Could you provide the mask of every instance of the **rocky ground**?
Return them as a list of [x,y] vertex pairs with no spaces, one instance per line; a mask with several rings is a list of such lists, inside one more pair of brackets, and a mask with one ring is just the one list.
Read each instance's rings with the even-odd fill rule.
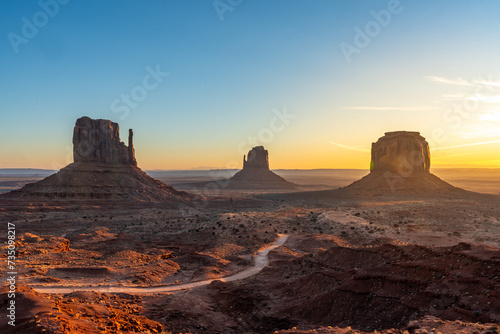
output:
[[[48,208],[34,203],[24,207],[2,206],[1,221],[15,223],[17,236],[19,292],[18,326],[14,332],[2,316],[0,327],[1,333],[131,333],[135,332],[212,333],[418,333],[497,333],[500,320],[500,241],[500,210],[496,196],[468,195],[463,197],[375,198],[290,197],[279,195],[230,199],[223,196],[202,208],[194,206],[177,210],[159,207],[123,208],[92,207]],[[279,232],[290,235],[286,244],[270,253],[271,265],[253,277],[235,282],[214,282],[207,286],[177,293],[136,295],[78,292],[62,295],[48,295],[35,292],[29,286],[142,286],[178,284],[227,276],[251,266],[252,256],[258,249],[275,241]],[[0,299],[3,310],[7,299],[5,290]]]

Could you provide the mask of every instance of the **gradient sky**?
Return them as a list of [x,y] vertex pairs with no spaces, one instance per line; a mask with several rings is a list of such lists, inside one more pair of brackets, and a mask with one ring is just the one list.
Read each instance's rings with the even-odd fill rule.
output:
[[[500,84],[499,1],[400,1],[248,0],[193,1],[65,0],[52,16],[43,14],[40,3],[53,3],[48,8],[54,11],[53,0],[32,1],[2,0],[0,6],[2,71],[0,77],[0,168],[60,168],[72,161],[72,133],[75,120],[82,116],[109,119],[120,124],[122,140],[126,142],[127,128],[133,128],[137,160],[142,169],[186,169],[199,167],[240,168],[243,154],[254,145],[263,144],[270,152],[271,168],[369,168],[371,144],[388,131],[401,130],[419,131],[430,142],[433,166],[479,166],[500,167]],[[133,92],[138,99],[133,109],[120,99]],[[169,74],[156,81],[146,75],[157,68]],[[40,26],[35,34],[25,26],[35,23]],[[276,118],[277,113],[294,115],[284,121]],[[348,43],[351,52],[347,58],[343,51]],[[380,23],[376,23],[373,12],[378,13]]]

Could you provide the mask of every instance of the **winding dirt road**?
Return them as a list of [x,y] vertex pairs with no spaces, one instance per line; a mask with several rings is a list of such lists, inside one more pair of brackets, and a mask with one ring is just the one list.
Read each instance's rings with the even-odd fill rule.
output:
[[288,240],[288,235],[280,234],[276,242],[269,246],[261,249],[254,254],[254,266],[246,269],[236,274],[222,278],[207,280],[184,284],[163,286],[141,287],[106,286],[71,287],[50,286],[40,287],[32,287],[35,291],[43,293],[56,294],[61,294],[70,293],[76,291],[91,291],[113,293],[141,294],[167,292],[175,292],[183,290],[188,290],[197,287],[207,285],[215,281],[229,282],[244,279],[253,276],[259,272],[269,264],[268,254],[272,250],[283,245]]

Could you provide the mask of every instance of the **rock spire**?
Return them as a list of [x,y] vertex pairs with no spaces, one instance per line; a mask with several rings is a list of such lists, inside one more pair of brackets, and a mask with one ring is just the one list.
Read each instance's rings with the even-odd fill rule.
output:
[[119,125],[109,120],[99,119],[95,120],[88,117],[81,117],[76,122],[73,134],[73,150],[74,162],[91,162],[107,164],[128,164],[133,166],[137,166],[133,145],[133,133],[131,128],[129,131],[128,147],[121,141],[119,135]]

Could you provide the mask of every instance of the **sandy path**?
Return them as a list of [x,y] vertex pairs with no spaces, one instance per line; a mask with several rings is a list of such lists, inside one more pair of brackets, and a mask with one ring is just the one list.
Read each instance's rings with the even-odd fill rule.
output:
[[254,254],[254,266],[246,269],[236,274],[222,278],[207,280],[184,284],[177,285],[145,287],[133,287],[111,286],[99,286],[77,287],[61,287],[57,286],[47,287],[32,287],[35,291],[43,293],[60,294],[70,293],[76,291],[92,291],[112,293],[118,293],[141,294],[147,293],[174,292],[184,290],[188,290],[197,287],[207,285],[217,280],[225,282],[240,280],[253,276],[259,272],[269,264],[268,253],[272,250],[283,245],[288,238],[288,235],[280,234],[276,242],[269,246],[261,249]]

